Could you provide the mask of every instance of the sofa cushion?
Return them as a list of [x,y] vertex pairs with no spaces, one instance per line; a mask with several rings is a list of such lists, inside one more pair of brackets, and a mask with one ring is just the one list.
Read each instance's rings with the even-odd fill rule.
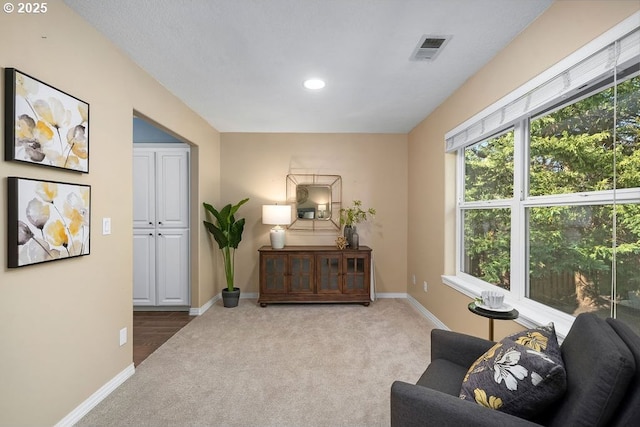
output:
[[592,313],[584,313],[577,316],[561,347],[562,355],[567,373],[567,391],[561,403],[549,415],[549,426],[560,427],[578,425],[609,426],[612,419],[618,410],[636,370],[636,365],[630,350],[618,335],[606,321]]
[[625,343],[633,355],[636,367],[635,373],[620,406],[615,412],[615,419],[612,425],[617,426],[629,426],[637,423],[640,418],[640,336],[633,331],[628,325],[619,320],[608,318],[607,321],[612,328]]
[[543,327],[529,330],[506,337],[495,345],[477,360],[469,369],[460,389],[460,397],[478,404],[523,418],[533,420],[564,395],[566,388],[566,374],[553,324]]
[[460,385],[467,372],[468,367],[464,367],[445,359],[436,359],[431,362],[416,384],[434,389],[453,396],[458,396],[460,392]]

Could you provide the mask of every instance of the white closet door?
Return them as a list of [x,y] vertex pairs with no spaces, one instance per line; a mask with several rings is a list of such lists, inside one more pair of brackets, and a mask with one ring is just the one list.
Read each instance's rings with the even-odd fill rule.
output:
[[156,277],[155,273],[156,257],[156,239],[154,230],[138,229],[134,230],[133,241],[133,304],[136,306],[152,306],[156,305]]
[[190,306],[189,231],[189,148],[184,146],[179,147],[168,145],[148,145],[134,148],[133,195],[134,215],[134,270],[133,299],[134,306]]
[[189,291],[188,287],[189,281],[189,231],[185,229],[158,230],[156,245],[156,270],[157,301],[158,305],[189,305]]
[[133,155],[133,228],[154,228],[156,220],[155,173],[155,153],[152,151],[144,151],[135,149]]
[[157,228],[184,228],[189,227],[189,191],[188,152],[184,151],[158,151],[156,154],[156,179],[157,205],[156,209],[157,217]]

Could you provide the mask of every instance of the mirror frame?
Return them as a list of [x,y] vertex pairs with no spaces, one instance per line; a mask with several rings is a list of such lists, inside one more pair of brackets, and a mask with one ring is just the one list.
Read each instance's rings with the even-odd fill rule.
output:
[[[297,214],[292,217],[293,222],[289,226],[289,230],[305,230],[309,231],[324,230],[329,230],[331,231],[340,230],[340,224],[339,219],[341,206],[342,180],[340,175],[296,174],[288,174],[286,180],[286,185],[287,203],[292,205]],[[329,187],[331,191],[331,202],[328,210],[330,213],[330,218],[326,219],[310,218],[298,218],[297,213],[297,190],[299,185],[303,185],[323,187]]]

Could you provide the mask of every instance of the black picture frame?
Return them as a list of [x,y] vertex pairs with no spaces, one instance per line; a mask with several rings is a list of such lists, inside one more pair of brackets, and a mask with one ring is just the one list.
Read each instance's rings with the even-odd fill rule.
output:
[[89,104],[40,80],[14,68],[5,68],[5,160],[22,162],[35,165],[50,167],[85,173],[89,173]]
[[90,254],[91,223],[90,219],[91,189],[90,185],[76,184],[17,177],[7,177],[8,209],[8,233],[8,267],[13,268],[88,255]]

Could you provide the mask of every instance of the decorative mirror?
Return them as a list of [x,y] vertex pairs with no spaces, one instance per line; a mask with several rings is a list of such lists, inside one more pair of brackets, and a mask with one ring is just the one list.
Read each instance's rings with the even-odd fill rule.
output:
[[295,230],[340,230],[339,217],[341,205],[341,177],[337,175],[289,174],[286,180],[287,203],[293,206],[293,221],[289,228]]

